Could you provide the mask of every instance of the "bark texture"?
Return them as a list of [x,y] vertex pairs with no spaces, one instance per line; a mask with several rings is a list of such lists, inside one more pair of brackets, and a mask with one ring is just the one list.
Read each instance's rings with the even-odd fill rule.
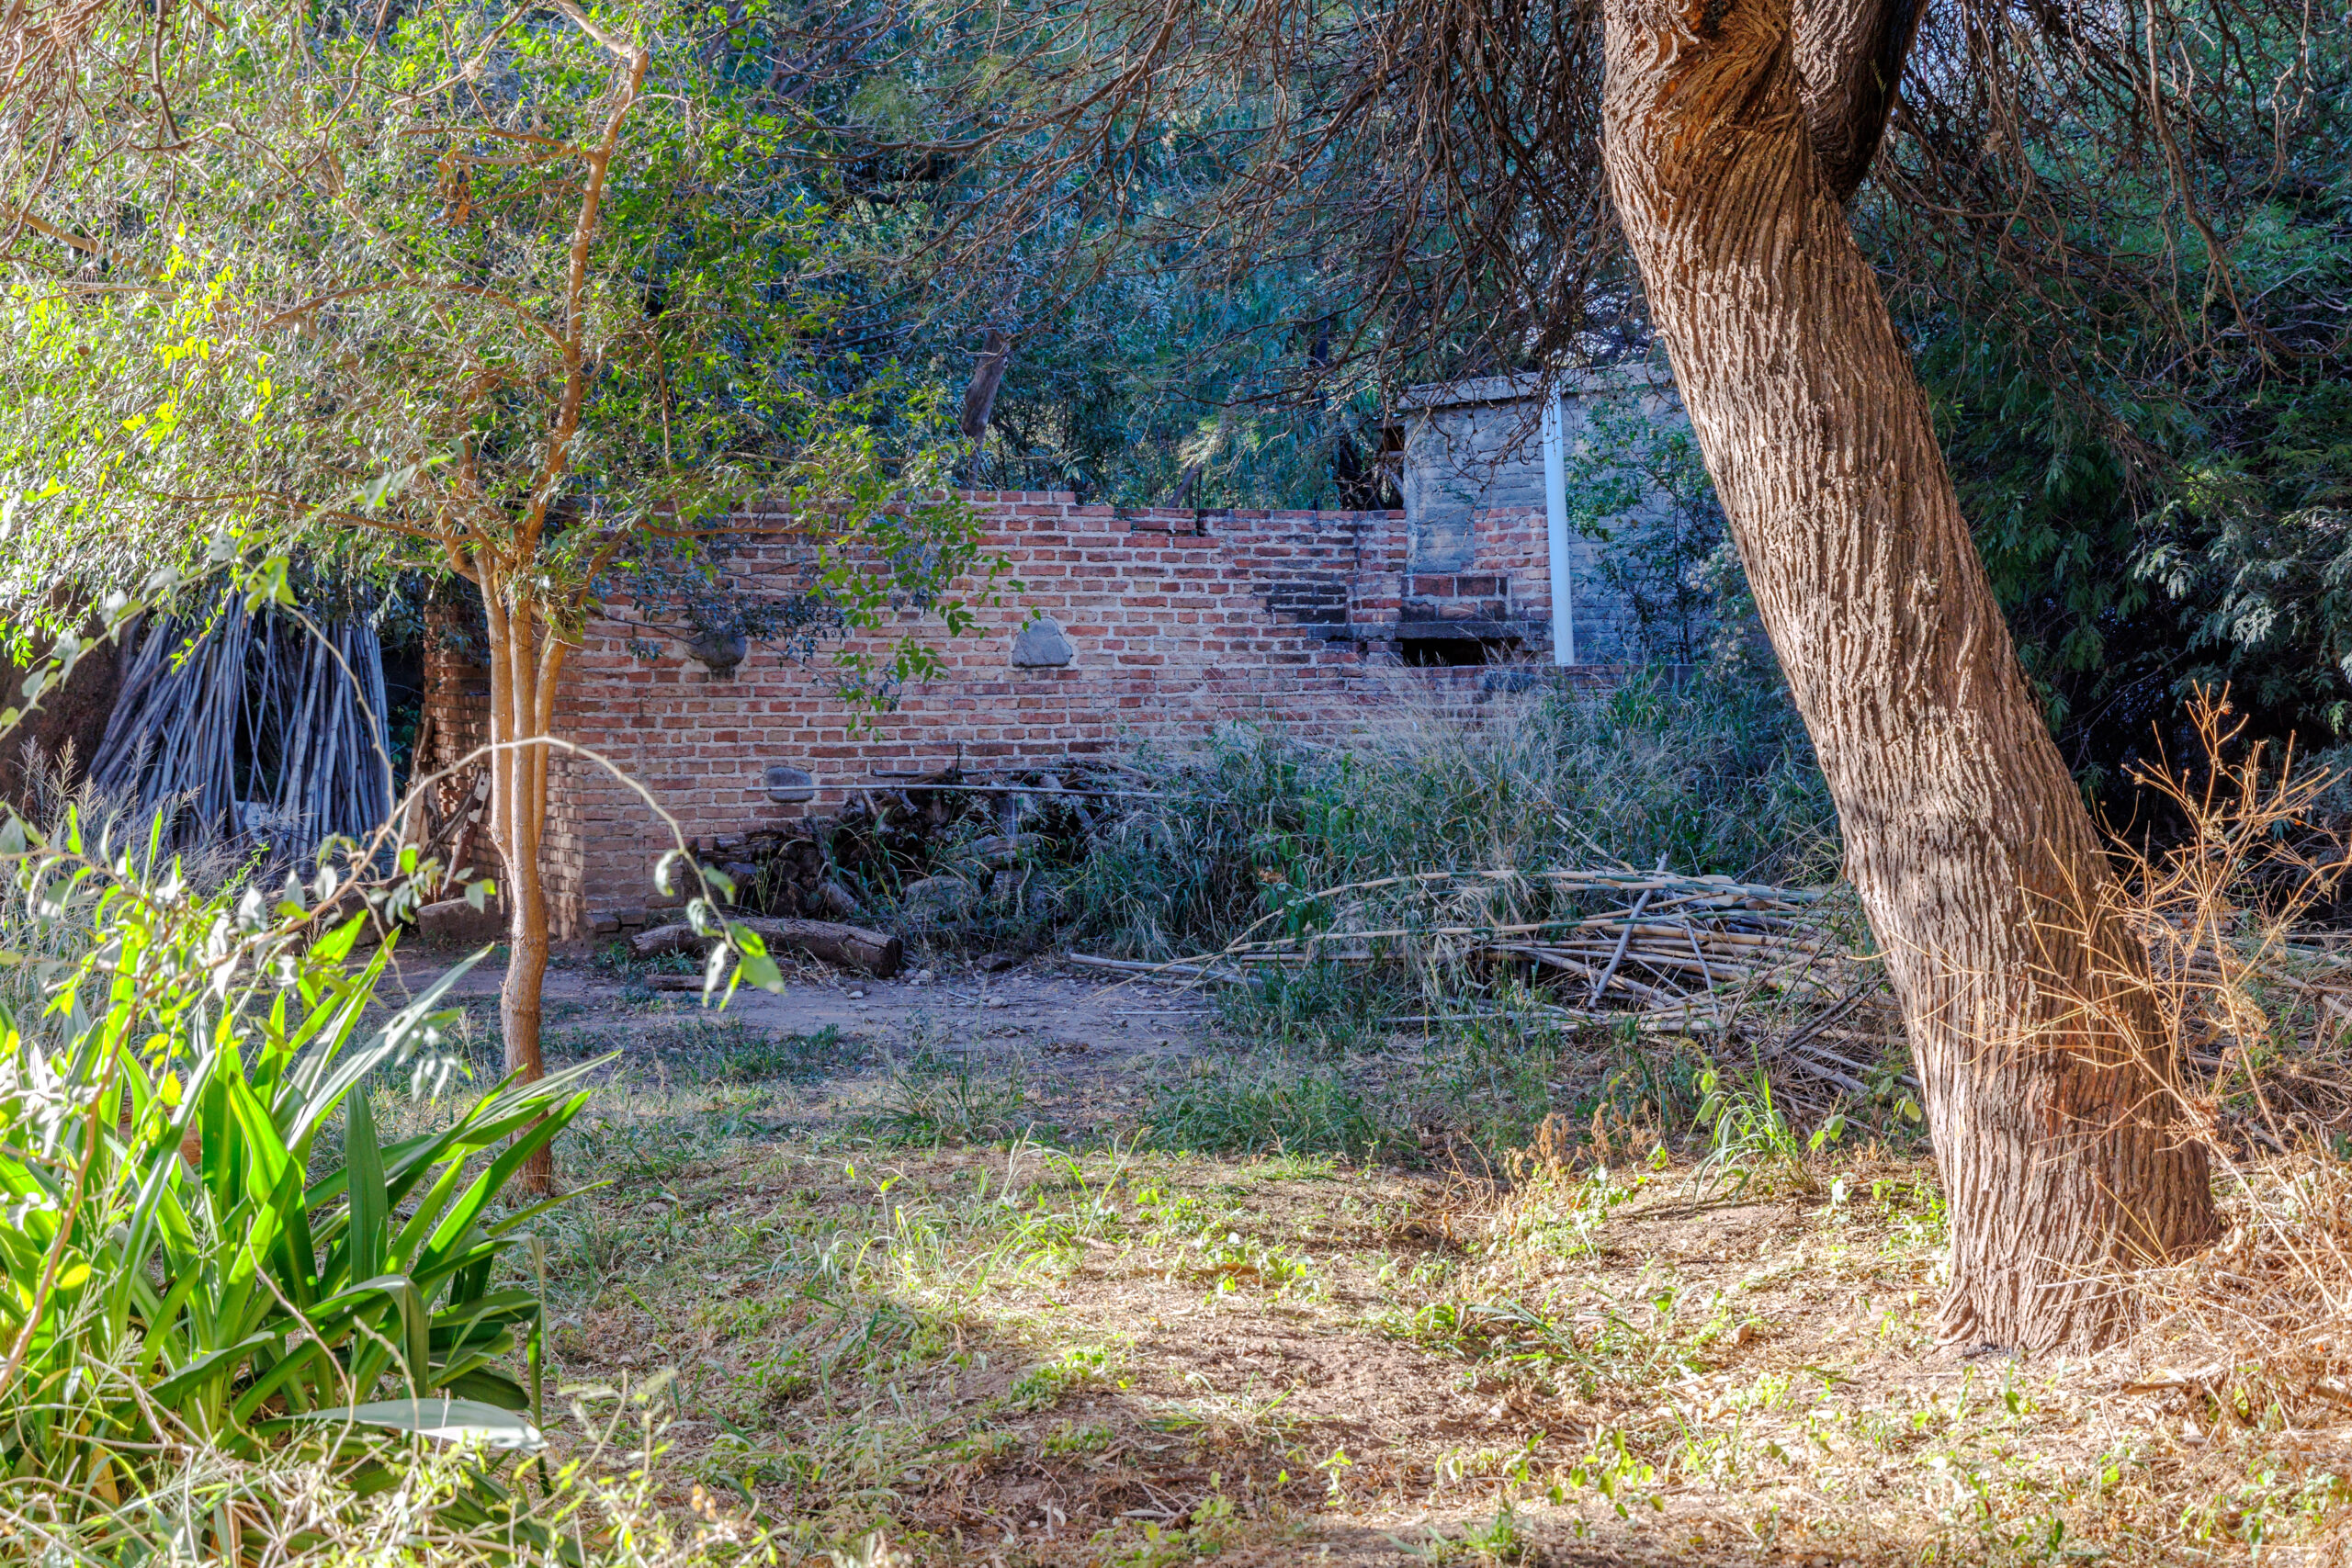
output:
[[[1835,76],[1881,65],[1891,27],[1907,46],[1911,18],[1840,15],[1825,0],[1804,0],[1802,17],[1826,29],[1813,48],[1796,39],[1791,0],[1606,0],[1605,159],[1621,220],[1764,619],[1827,775],[1848,846],[1848,869],[1883,949],[1917,1054],[1951,1214],[1953,1280],[1943,1310],[1946,1337],[2035,1352],[2102,1344],[2127,1325],[2123,1271],[2203,1244],[2215,1229],[2205,1148],[2177,1113],[2177,1065],[2144,988],[2146,956],[2114,914],[2113,886],[2092,825],[2030,693],[1932,432],[1925,400],[1840,204],[1871,159],[1891,93]],[[1834,128],[1826,157],[1813,144],[1815,122]]]
[[[506,885],[502,890],[509,911],[509,956],[500,1000],[506,1069],[528,1081],[543,1077],[542,989],[552,947],[543,862],[550,749],[543,743],[551,731],[554,698],[566,645],[492,569],[476,567],[485,605],[492,680],[491,819],[493,841],[501,855]],[[552,1187],[551,1152],[545,1145],[529,1157],[523,1174],[526,1187],[541,1191]]]
[[959,428],[967,438],[977,443],[985,438],[994,403],[1009,364],[1013,343],[1001,329],[989,329],[967,389],[959,417]]
[[1896,90],[1924,6],[1917,0],[1794,0],[1795,62],[1808,136],[1825,186],[1838,202],[1849,201],[1858,191],[1874,158],[1896,100]]

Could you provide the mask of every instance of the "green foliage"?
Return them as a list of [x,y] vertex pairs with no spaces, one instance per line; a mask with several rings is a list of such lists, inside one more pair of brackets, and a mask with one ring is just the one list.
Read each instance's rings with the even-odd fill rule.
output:
[[1722,1188],[1736,1195],[1759,1175],[1781,1178],[1808,1192],[1817,1185],[1806,1166],[1804,1157],[1843,1136],[1844,1116],[1835,1113],[1808,1137],[1801,1137],[1775,1100],[1769,1075],[1757,1066],[1744,1084],[1726,1084],[1720,1070],[1711,1066],[1702,1071],[1697,1083],[1702,1099],[1696,1116],[1697,1128],[1705,1139],[1706,1152],[1692,1174],[1693,1186]]
[[[926,396],[898,384],[888,364],[814,363],[810,344],[835,312],[826,215],[788,176],[804,150],[797,119],[750,87],[744,40],[701,6],[660,6],[600,24],[560,8],[495,13],[456,3],[396,7],[368,27],[344,12],[253,1],[173,20],[169,97],[104,92],[111,51],[146,51],[153,28],[136,6],[104,10],[51,164],[6,165],[7,195],[42,216],[14,233],[0,367],[0,598],[30,614],[64,568],[86,587],[125,585],[162,560],[187,569],[260,541],[384,570],[414,567],[473,578],[503,614],[523,606],[564,627],[592,601],[624,593],[647,622],[799,642],[831,626],[881,627],[911,604],[967,624],[945,583],[979,564],[969,514],[936,493],[956,446]],[[721,592],[728,517],[754,497],[782,520],[806,590],[789,604],[748,604]],[[858,683],[910,678],[933,668],[925,644],[910,630],[888,655],[845,672]]]
[[[1372,506],[1394,502],[1393,485],[1374,470],[1399,375],[1393,326],[1363,307],[1368,296],[1402,284],[1383,243],[1299,243],[1299,234],[1362,201],[1386,216],[1420,208],[1377,187],[1396,170],[1359,152],[1317,157],[1318,201],[1290,214],[1281,241],[1240,243],[1219,225],[1221,198],[1250,186],[1250,164],[1291,101],[1252,69],[1192,65],[1137,104],[1115,85],[1135,64],[1122,36],[1136,18],[1016,4],[993,8],[985,26],[922,10],[872,14],[874,47],[854,55],[809,43],[779,17],[811,115],[828,127],[830,158],[804,172],[853,258],[836,342],[894,355],[914,375],[960,393],[996,332],[1011,345],[989,425],[963,476],[980,488],[1076,489],[1090,499],[1133,504]],[[1264,29],[1204,12],[1192,39],[1206,51]],[[1327,106],[1351,96],[1345,78],[1317,73]],[[1339,114],[1351,130],[1387,117],[1376,97],[1373,115]],[[1072,151],[1092,135],[1105,135],[1100,157]],[[1448,222],[1433,201],[1429,224]]]
[[1635,621],[1634,651],[1644,662],[1696,663],[1724,636],[1736,634],[1752,615],[1742,570],[1729,542],[1727,525],[1693,434],[1687,426],[1660,419],[1668,406],[1663,399],[1620,396],[1595,399],[1589,406],[1587,427],[1565,461],[1566,498],[1571,525],[1608,546],[1601,558],[1601,578],[1631,612]]
[[[1891,300],[1910,335],[1967,517],[2070,762],[2095,785],[2112,787],[2193,685],[2232,682],[2234,698],[2270,734],[2299,729],[2308,745],[2342,735],[2352,709],[2352,563],[2344,536],[2352,496],[2352,317],[2344,307],[2352,258],[2344,239],[2352,211],[2352,81],[2337,17],[2332,44],[2250,15],[2210,19],[2195,9],[2171,18],[2182,68],[2164,88],[2187,99],[2162,111],[2199,123],[2194,174],[2146,163],[2144,136],[2120,136],[2098,94],[2072,102],[2064,64],[2033,85],[2063,99],[2016,111],[2028,134],[2061,136],[2074,175],[2051,181],[2036,161],[2030,200],[2002,205],[1995,227],[2039,236],[2018,247],[1880,194],[1858,212],[1864,245],[1909,261]],[[1889,150],[1905,182],[1939,152],[1933,140],[1895,137]],[[2052,41],[2026,28],[2008,42],[2030,54]],[[2017,276],[2056,262],[2055,275]]]
[[[1148,958],[1217,949],[1255,926],[1263,936],[1328,928],[1344,913],[1386,924],[1383,889],[1344,895],[1350,908],[1333,907],[1326,890],[1448,869],[1463,872],[1592,865],[1597,852],[1680,871],[1798,881],[1824,873],[1834,859],[1833,815],[1802,728],[1782,690],[1741,673],[1672,690],[1663,680],[1638,679],[1601,695],[1561,689],[1496,699],[1522,705],[1506,720],[1466,726],[1411,718],[1343,747],[1311,747],[1242,729],[1222,733],[1204,763],[1165,769],[1157,787],[1164,801],[1129,816],[1101,838],[1064,898],[1079,940]],[[1440,911],[1448,917],[1489,921],[1509,913],[1480,894],[1472,907]]]
[[152,1483],[158,1457],[191,1438],[248,1461],[293,1444],[375,1465],[380,1443],[357,1435],[379,1399],[454,1401],[444,1420],[526,1433],[496,1414],[537,1408],[514,1363],[526,1358],[537,1383],[538,1296],[494,1277],[545,1205],[513,1207],[512,1179],[585,1104],[581,1068],[531,1084],[505,1082],[430,1131],[386,1142],[377,1132],[372,1083],[402,1067],[419,1089],[447,1077],[437,1054],[440,998],[461,969],[378,1023],[371,1006],[390,953],[354,965],[358,917],[317,934],[305,897],[338,892],[332,872],[272,901],[252,888],[199,892],[153,851],[90,839],[72,815],[49,842],[12,818],[4,830],[19,912],[11,938],[40,923],[96,935],[8,954],[40,973],[46,1005],[0,1013],[0,1182],[11,1198],[0,1241],[8,1290],[0,1300],[0,1459],[96,1502]]

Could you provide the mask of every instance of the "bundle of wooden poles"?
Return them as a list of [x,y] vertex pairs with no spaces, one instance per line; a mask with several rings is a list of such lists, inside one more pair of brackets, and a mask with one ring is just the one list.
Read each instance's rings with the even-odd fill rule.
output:
[[[1247,982],[1271,966],[1403,962],[1492,974],[1514,972],[1546,999],[1515,1010],[1575,1023],[1707,1037],[1717,1053],[1757,1054],[1780,1069],[1828,1089],[1860,1095],[1902,1040],[1901,1018],[1878,964],[1838,928],[1829,891],[1635,869],[1561,869],[1545,871],[1435,872],[1334,888],[1314,896],[1325,907],[1458,909],[1508,890],[1510,901],[1574,909],[1555,918],[1497,924],[1441,918],[1350,928],[1347,921],[1296,936],[1240,941],[1220,952],[1161,965],[1072,954],[1081,966],[1212,982]],[[1399,1025],[1474,1020],[1479,1013],[1453,1013],[1397,1018]]]
[[266,847],[275,857],[304,858],[330,835],[363,836],[386,820],[391,808],[391,778],[385,746],[386,694],[379,640],[368,622],[349,618],[308,624],[268,611],[250,615],[234,593],[181,616],[161,618],[143,626],[91,773],[95,784],[149,810],[168,809],[177,841],[227,841]]
[[[1329,922],[1295,936],[1247,938],[1216,953],[1159,964],[1069,954],[1080,966],[1197,983],[1250,984],[1270,971],[1322,964],[1408,965],[1471,982],[1430,987],[1459,1010],[1392,1019],[1399,1026],[1504,1017],[1504,1004],[1464,1000],[1493,992],[1489,981],[1513,976],[1527,984],[1509,1003],[1510,1013],[1654,1034],[1698,1036],[1718,1060],[1757,1060],[1803,1100],[1918,1091],[1908,1069],[1900,1010],[1851,905],[1830,889],[1774,886],[1724,877],[1616,869],[1426,873],[1336,887],[1311,896]],[[2191,1075],[2210,1077],[2251,1070],[2238,1045],[2267,1048],[2280,1008],[2301,1010],[2305,1053],[2332,1061],[2352,1050],[2352,947],[2303,932],[2209,930],[2150,916],[2152,977],[2178,1032]],[[2289,1066],[2267,1073],[2267,1093],[2314,1120],[2351,1120],[2352,1078]],[[1461,911],[1510,907],[1558,909],[1556,918],[1478,923]]]

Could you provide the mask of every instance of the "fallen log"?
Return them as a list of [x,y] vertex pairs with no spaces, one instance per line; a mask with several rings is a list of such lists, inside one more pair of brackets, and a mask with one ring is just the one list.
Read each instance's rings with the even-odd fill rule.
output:
[[[741,918],[732,921],[758,934],[771,949],[790,948],[835,965],[860,970],[876,978],[888,979],[899,971],[904,957],[901,938],[835,922],[798,919]],[[684,923],[674,923],[639,932],[628,942],[635,956],[650,957],[671,953],[703,951],[715,941]]]

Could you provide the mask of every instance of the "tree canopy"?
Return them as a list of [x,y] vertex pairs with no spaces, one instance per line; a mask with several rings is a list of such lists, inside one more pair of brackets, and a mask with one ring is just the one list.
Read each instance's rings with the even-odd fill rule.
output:
[[[576,7],[401,6],[364,14],[258,6],[100,13],[71,86],[44,105],[12,165],[8,349],[0,365],[0,474],[10,547],[1,592],[21,604],[51,588],[62,562],[95,584],[263,541],[374,568],[496,569],[562,620],[594,582],[662,591],[749,497],[784,513],[823,506],[833,526],[807,531],[814,584],[869,619],[880,595],[922,592],[972,558],[951,511],[884,505],[901,488],[936,489],[947,432],[921,388],[900,388],[888,363],[842,355],[825,345],[839,259],[824,210],[791,176],[800,152],[794,121],[745,87],[757,62],[697,9],[664,8],[603,21]],[[159,73],[151,89],[124,70],[149,45]]]
[[[1228,503],[1343,504],[1402,386],[1450,377],[1605,360],[1645,348],[1647,315],[1597,182],[1597,10],[1578,2],[1506,6],[1430,0],[1329,9],[1268,0],[1223,11],[1097,1],[1082,6],[865,6],[778,90],[827,126],[827,155],[808,175],[840,223],[864,235],[856,337],[953,384],[997,330],[1011,350],[978,470],[1131,502],[1168,499],[1193,470],[1193,496]],[[2132,9],[2000,7],[1962,0],[1923,9],[1870,182],[1854,168],[1855,219],[1936,402],[1947,455],[2027,660],[2075,764],[2112,782],[2188,683],[2232,680],[2273,728],[2340,735],[2351,696],[2342,593],[2352,252],[2352,56],[2345,17],[2194,0]]]

